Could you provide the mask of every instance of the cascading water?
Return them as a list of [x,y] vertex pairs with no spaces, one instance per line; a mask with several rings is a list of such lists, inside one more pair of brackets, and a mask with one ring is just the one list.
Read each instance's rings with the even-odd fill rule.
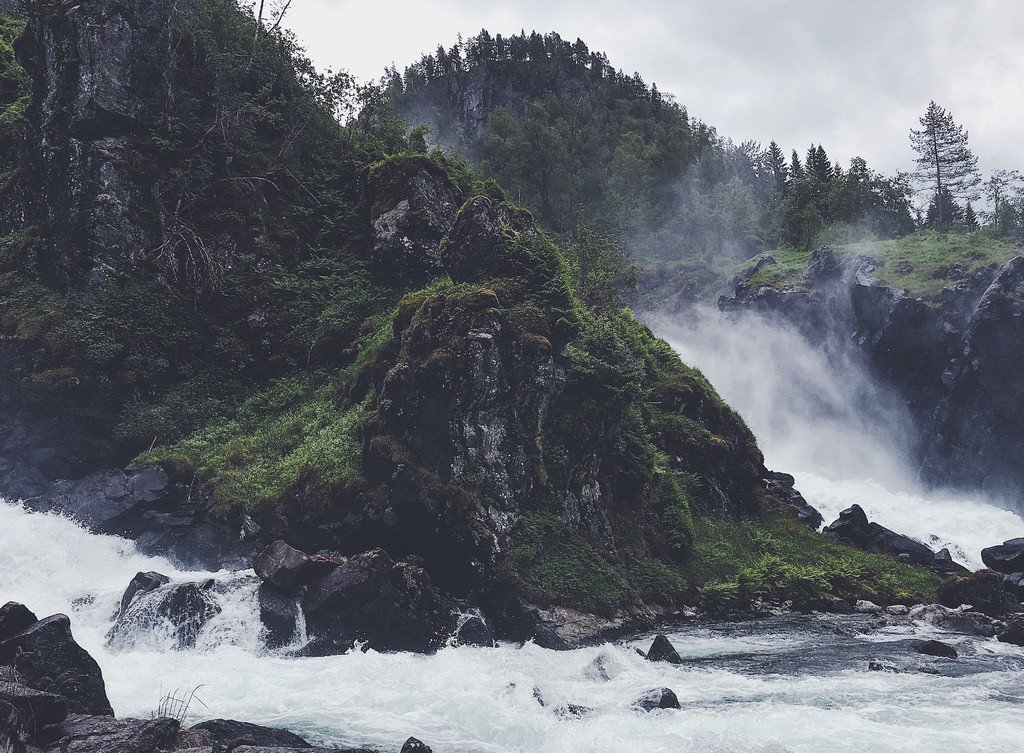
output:
[[982,567],[981,549],[1024,534],[1024,520],[1015,512],[1003,510],[978,495],[923,489],[916,479],[910,459],[913,432],[908,414],[896,396],[877,383],[853,357],[842,352],[826,353],[811,346],[799,333],[777,320],[769,320],[752,313],[725,320],[717,311],[702,309],[681,317],[647,316],[648,323],[679,352],[684,362],[700,369],[727,402],[737,410],[757,437],[769,468],[793,474],[804,497],[821,512],[827,524],[852,504],[859,504],[872,520],[938,549],[948,547],[956,560],[974,569]]
[[[565,652],[548,651],[534,645],[446,648],[434,655],[360,653],[320,658],[296,658],[263,650],[250,573],[182,573],[164,559],[140,556],[127,541],[88,533],[64,517],[27,512],[18,504],[0,504],[4,545],[0,550],[0,596],[29,604],[39,615],[63,611],[71,616],[74,635],[102,666],[110,700],[119,716],[150,717],[165,693],[198,689],[189,719],[232,718],[292,729],[314,742],[396,751],[410,734],[430,742],[434,750],[454,753],[727,752],[803,753],[922,750],[972,751],[1005,750],[1019,742],[1023,651],[1007,644],[947,635],[914,625],[861,635],[828,621],[797,617],[681,629],[669,635],[687,663],[683,667],[647,662],[633,650],[648,645],[650,638]],[[215,579],[219,613],[202,629],[195,648],[175,652],[160,631],[142,633],[135,642],[111,647],[104,642],[125,587],[136,571],[162,571],[176,582]],[[941,666],[942,674],[866,672],[872,658],[918,665],[943,661],[909,653],[906,637],[938,637],[956,643],[962,659]],[[631,705],[646,689],[673,688],[683,710],[645,714]],[[586,707],[582,718],[558,713],[567,703]]]
[[[102,666],[110,700],[119,716],[151,716],[166,693],[197,694],[188,719],[231,718],[291,729],[316,743],[397,750],[410,734],[429,742],[437,753],[746,752],[1000,751],[1019,744],[1024,650],[992,640],[949,635],[910,620],[882,630],[869,629],[869,618],[783,617],[746,623],[680,628],[669,635],[686,662],[683,667],[647,662],[633,649],[649,645],[650,638],[558,653],[532,645],[446,648],[431,656],[354,651],[338,657],[306,658],[264,649],[252,572],[181,572],[165,559],[141,556],[125,539],[91,534],[62,516],[27,512],[20,504],[0,503],[0,601],[20,600],[41,616],[63,611],[71,616],[74,635]],[[726,326],[713,315],[685,322],[652,322],[689,362],[702,368],[726,399],[740,410],[759,438],[770,466],[795,473],[800,491],[830,519],[856,501],[876,520],[938,546],[949,543],[963,561],[977,566],[980,547],[1024,532],[1022,519],[976,500],[922,494],[907,471],[898,410],[852,363],[825,359],[791,332],[753,320]],[[164,572],[174,583],[214,580],[215,613],[200,629],[193,647],[177,650],[178,638],[160,625],[127,629],[108,642],[123,591],[137,571]],[[955,663],[912,654],[906,641],[912,637],[937,637],[955,644],[961,655]],[[646,690],[668,686],[678,695],[683,710],[645,713],[631,706]],[[867,672],[867,662],[876,658],[903,666],[902,673]],[[572,703],[583,716],[562,712]]]

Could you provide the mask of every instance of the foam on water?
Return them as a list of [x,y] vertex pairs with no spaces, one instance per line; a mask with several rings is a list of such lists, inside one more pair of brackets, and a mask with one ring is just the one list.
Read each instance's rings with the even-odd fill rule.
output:
[[[320,658],[294,658],[261,650],[251,574],[179,572],[164,559],[140,556],[126,540],[90,534],[63,517],[26,512],[20,505],[0,504],[4,545],[0,550],[0,600],[21,600],[40,614],[70,613],[75,636],[101,664],[112,704],[119,715],[149,717],[166,691],[199,687],[191,718],[234,718],[293,729],[313,741],[333,745],[363,745],[396,752],[409,734],[429,742],[435,750],[456,753],[688,752],[878,752],[941,749],[954,752],[1008,749],[1020,740],[1021,673],[1024,651],[989,640],[963,650],[1003,656],[1008,663],[963,677],[865,672],[865,661],[833,660],[828,652],[833,633],[789,627],[686,629],[670,636],[689,666],[682,668],[647,662],[632,649],[650,639],[563,652],[548,651],[534,645],[445,649],[434,655],[359,653]],[[216,577],[221,614],[203,630],[196,650],[173,651],[141,640],[128,650],[111,650],[103,644],[120,595],[135,571],[156,569],[179,581]],[[644,714],[629,707],[648,688],[672,687],[684,710]],[[552,710],[569,702],[594,709],[585,719],[562,719]],[[592,666],[602,654],[606,680]],[[544,696],[544,708],[534,698],[534,687]],[[818,658],[812,669],[796,665]]]
[[758,439],[768,467],[795,475],[797,488],[812,505],[821,511],[827,525],[852,504],[860,504],[871,520],[926,543],[937,550],[947,546],[957,561],[976,569],[982,567],[981,549],[1024,534],[1024,521],[1018,512],[1007,510],[980,495],[940,490],[925,490],[917,480],[911,461],[911,421],[898,397],[875,382],[852,354],[816,349],[785,323],[749,314],[726,320],[717,311],[703,310],[684,317],[648,316],[652,328],[675,348],[685,362],[700,369],[726,401],[739,412]]

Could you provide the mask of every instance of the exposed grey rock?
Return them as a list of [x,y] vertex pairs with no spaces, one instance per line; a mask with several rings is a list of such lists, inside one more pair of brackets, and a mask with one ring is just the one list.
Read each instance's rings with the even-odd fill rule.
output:
[[999,623],[984,614],[960,609],[952,609],[936,604],[914,606],[909,613],[909,618],[914,621],[924,623],[950,632],[987,637],[995,637]]
[[641,696],[634,702],[634,706],[648,712],[658,709],[679,709],[680,705],[675,693],[671,689],[665,688],[649,690]]
[[129,584],[120,601],[119,616],[125,613],[135,597],[151,592],[170,582],[169,577],[153,571],[137,573]]
[[194,647],[198,637],[204,626],[222,610],[212,591],[215,582],[210,580],[203,583],[190,582],[163,586],[155,590],[137,597],[118,618],[106,635],[107,644],[118,646],[131,645],[139,633],[170,628],[173,648],[179,650]]
[[913,648],[917,653],[932,656],[948,658],[957,658],[958,654],[957,650],[948,644],[935,640],[926,640]]
[[267,582],[261,584],[257,592],[260,610],[260,618],[266,630],[266,640],[268,648],[279,648],[290,644],[295,638],[298,625],[299,609],[295,596],[283,595]]
[[997,636],[999,641],[1020,646],[1024,646],[1024,617],[1019,616],[1010,620],[1002,631]]
[[24,684],[36,690],[58,693],[68,699],[68,711],[78,714],[112,715],[113,711],[107,698],[101,671],[94,659],[73,640],[68,616],[58,614],[39,621],[20,633],[0,643],[0,663],[14,666]]
[[327,574],[343,560],[331,561],[321,558],[313,558],[289,545],[284,540],[276,540],[254,558],[253,567],[259,577],[276,588],[280,593],[293,595],[311,580]]
[[30,738],[34,738],[44,727],[59,723],[64,720],[68,713],[68,700],[61,695],[36,690],[16,683],[0,682],[0,704],[8,704],[16,710],[21,720],[21,726]]
[[35,614],[22,604],[15,602],[8,602],[0,608],[0,643],[27,629],[38,620]]
[[149,720],[127,719],[115,719],[110,716],[87,716],[74,714],[68,716],[64,721],[44,733],[45,747],[49,750],[58,750],[62,753],[161,753],[175,750],[179,726],[176,720],[164,718]]
[[432,753],[432,749],[424,743],[414,737],[410,737],[403,745],[400,753]]

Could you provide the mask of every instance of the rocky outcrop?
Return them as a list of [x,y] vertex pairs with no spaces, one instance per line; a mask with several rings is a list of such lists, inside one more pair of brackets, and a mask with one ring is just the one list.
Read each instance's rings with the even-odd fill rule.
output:
[[51,483],[38,495],[25,500],[26,507],[41,512],[57,511],[71,516],[93,531],[133,538],[143,553],[168,555],[184,568],[204,569],[241,568],[247,565],[253,552],[261,543],[256,525],[242,514],[219,516],[211,514],[213,499],[202,493],[195,493],[191,483],[171,479],[163,467],[156,465],[132,465],[122,470],[101,470],[78,479],[62,479]]
[[676,695],[670,688],[661,688],[648,691],[638,698],[634,703],[634,707],[638,708],[646,712],[650,712],[659,709],[680,709],[680,704]]
[[223,719],[213,719],[189,726],[187,737],[189,743],[195,746],[222,746],[235,748],[242,744],[250,746],[273,748],[281,747],[288,748],[306,749],[313,747],[301,737],[286,730],[266,727],[250,723]]
[[75,714],[112,715],[113,711],[107,698],[100,668],[90,655],[76,643],[71,633],[69,617],[59,614],[35,622],[15,634],[0,636],[0,667],[11,667],[20,683],[35,690],[58,694],[66,699],[68,711]]
[[912,564],[928,567],[940,573],[946,574],[967,572],[966,568],[951,560],[947,551],[944,556],[940,556],[924,544],[868,520],[866,514],[860,506],[855,504],[846,510],[842,511],[838,519],[824,529],[825,534],[835,539],[875,553],[888,555]]
[[682,660],[677,651],[665,635],[659,634],[655,638],[645,657],[648,661],[657,662],[664,662],[672,664],[681,664]]
[[369,185],[369,198],[372,230],[371,257],[378,269],[390,278],[419,286],[447,269],[442,253],[442,243],[454,221],[461,202],[461,191],[451,183],[444,171],[426,157],[412,156],[391,159],[372,170]]
[[813,252],[801,283],[781,287],[753,284],[749,274],[737,282],[733,296],[719,298],[719,307],[726,312],[751,311],[784,319],[816,345],[843,351],[852,345],[874,372],[895,389],[909,406],[919,437],[917,452],[923,478],[933,483],[956,487],[980,487],[993,494],[1016,500],[1024,484],[1024,394],[1016,367],[1024,358],[1024,259],[1017,257],[1001,267],[992,265],[952,274],[950,284],[932,298],[914,297],[901,288],[884,285],[873,276],[881,261],[872,257],[844,255],[826,247]]

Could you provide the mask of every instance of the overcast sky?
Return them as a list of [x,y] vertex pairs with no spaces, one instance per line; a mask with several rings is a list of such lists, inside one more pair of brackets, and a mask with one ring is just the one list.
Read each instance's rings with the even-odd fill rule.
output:
[[684,0],[521,0],[512,4],[478,0],[294,0],[286,20],[319,67],[346,68],[361,79],[376,79],[391,62],[401,69],[424,53],[486,28],[493,33],[553,31],[570,40],[581,38],[593,49],[606,51],[611,63],[675,95],[690,113],[734,140],[778,141],[785,151],[821,142],[833,158],[865,157],[870,166],[887,173],[913,167],[908,132],[932,98],[947,109],[970,131],[970,144],[984,168],[1024,168],[1021,132],[1024,121],[1024,0],[719,0],[715,3]]

